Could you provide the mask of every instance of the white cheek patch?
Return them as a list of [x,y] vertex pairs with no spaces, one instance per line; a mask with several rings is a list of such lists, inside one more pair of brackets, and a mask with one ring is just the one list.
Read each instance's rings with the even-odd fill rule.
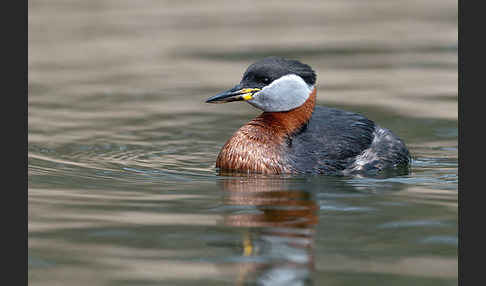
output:
[[288,74],[274,81],[269,85],[265,87],[259,92],[255,94],[253,99],[247,102],[258,108],[268,112],[279,112],[294,109],[302,105],[308,98],[313,88],[314,87],[308,85],[301,77],[294,74]]

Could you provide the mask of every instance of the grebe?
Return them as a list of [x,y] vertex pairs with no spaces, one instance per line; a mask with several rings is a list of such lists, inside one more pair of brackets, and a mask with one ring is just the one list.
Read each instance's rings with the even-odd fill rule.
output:
[[384,170],[405,169],[410,165],[410,154],[402,140],[387,129],[379,126],[360,114],[316,105],[316,74],[309,65],[293,60],[277,57],[267,57],[250,65],[244,74],[240,83],[232,88],[207,99],[207,103],[223,103],[235,101],[245,101],[257,108],[263,110],[263,113],[239,129],[223,146],[217,158],[216,167],[223,170],[253,173],[273,174],[302,173],[346,175],[364,173],[376,173]]

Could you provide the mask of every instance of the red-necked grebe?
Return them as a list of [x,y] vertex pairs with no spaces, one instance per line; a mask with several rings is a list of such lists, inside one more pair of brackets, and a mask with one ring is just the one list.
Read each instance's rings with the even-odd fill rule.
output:
[[271,174],[300,173],[329,174],[349,174],[373,172],[389,169],[407,168],[410,163],[410,155],[404,143],[388,129],[380,127],[370,120],[359,114],[332,108],[316,106],[316,75],[311,67],[296,60],[291,60],[278,57],[268,57],[254,63],[248,67],[240,83],[231,89],[209,98],[206,103],[222,103],[236,101],[245,101],[264,112],[238,130],[223,146],[216,161],[216,167],[225,170]]

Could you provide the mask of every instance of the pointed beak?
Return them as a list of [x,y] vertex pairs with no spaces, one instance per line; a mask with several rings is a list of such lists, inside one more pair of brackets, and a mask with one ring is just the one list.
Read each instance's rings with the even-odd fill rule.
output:
[[207,99],[205,103],[225,103],[235,101],[244,101],[251,100],[256,92],[260,91],[260,89],[256,88],[240,88],[240,85],[238,85],[233,88],[229,90],[220,93],[214,96]]

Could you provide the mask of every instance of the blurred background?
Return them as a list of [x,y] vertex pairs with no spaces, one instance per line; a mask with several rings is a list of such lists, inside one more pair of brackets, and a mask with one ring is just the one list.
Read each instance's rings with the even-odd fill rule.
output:
[[[457,285],[457,45],[457,0],[419,0],[227,1],[30,0],[28,4],[29,285],[356,285],[388,284]],[[227,178],[218,176],[213,164],[220,148],[236,129],[260,113],[248,104],[206,105],[205,99],[238,83],[247,66],[258,59],[273,55],[297,59],[312,66],[318,75],[318,104],[359,112],[402,137],[415,158],[409,175],[381,180],[361,178]]]

